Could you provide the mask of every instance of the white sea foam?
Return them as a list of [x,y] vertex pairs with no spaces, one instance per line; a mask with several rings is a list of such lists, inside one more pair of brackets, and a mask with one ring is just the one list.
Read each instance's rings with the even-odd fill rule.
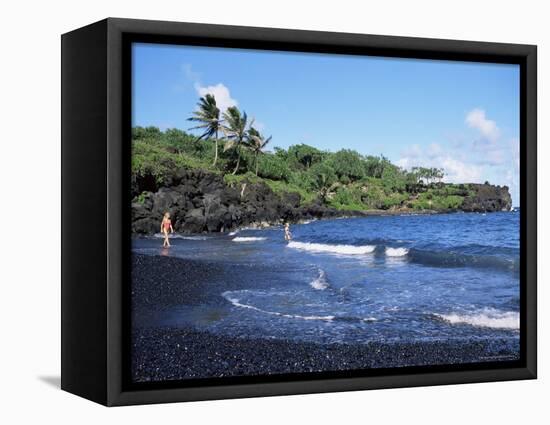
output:
[[[183,236],[179,234],[175,233],[169,233],[168,235],[169,239],[183,239]],[[155,238],[164,239],[164,234],[162,233],[157,233],[153,235]]]
[[308,320],[315,320],[332,321],[334,318],[334,316],[317,316],[313,315],[309,316],[305,316],[293,314],[288,314],[277,312],[265,310],[259,308],[252,305],[241,303],[239,299],[235,297],[230,295],[233,291],[227,291],[221,295],[230,302],[237,307],[249,309],[266,314],[282,317],[295,319]]
[[316,252],[336,254],[347,255],[359,255],[371,253],[377,248],[373,245],[365,245],[361,246],[347,245],[336,245],[313,243],[309,243],[292,241],[288,243],[287,247],[297,249],[304,250],[312,252]]
[[467,324],[479,327],[486,327],[498,329],[519,329],[520,320],[518,312],[510,311],[502,311],[491,308],[486,308],[470,313],[459,312],[455,312],[448,314],[437,314],[435,315],[452,324]]
[[[206,240],[209,238],[206,236],[184,236],[180,234],[174,233],[169,233],[168,235],[169,239],[174,239],[195,240]],[[164,239],[164,234],[160,233],[155,233],[154,236],[155,238]]]
[[400,257],[408,255],[409,249],[402,247],[396,248],[386,247],[385,252],[386,256],[393,257]]
[[261,241],[267,239],[264,237],[235,237],[233,240],[233,242],[246,242]]
[[324,290],[328,288],[329,284],[326,279],[326,275],[324,271],[321,269],[319,269],[319,274],[317,278],[310,282],[310,286],[315,289],[318,290]]
[[238,234],[239,232],[239,230],[236,230],[231,232],[227,235],[231,236],[234,236]]

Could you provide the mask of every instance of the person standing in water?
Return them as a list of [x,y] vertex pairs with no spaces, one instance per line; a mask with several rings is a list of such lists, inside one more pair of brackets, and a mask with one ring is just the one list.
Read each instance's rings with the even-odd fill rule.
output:
[[174,232],[170,218],[170,214],[167,211],[164,215],[161,225],[161,231],[164,235],[164,238],[163,247],[170,247],[169,239],[168,236],[168,232],[174,233]]
[[290,231],[289,225],[288,221],[284,226],[284,235],[285,241],[291,241],[292,239],[292,235]]

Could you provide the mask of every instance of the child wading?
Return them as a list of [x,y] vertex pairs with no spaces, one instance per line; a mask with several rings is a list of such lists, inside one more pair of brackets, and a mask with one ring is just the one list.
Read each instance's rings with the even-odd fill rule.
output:
[[290,231],[289,224],[287,223],[285,223],[284,230],[284,237],[286,241],[291,241],[292,239],[292,235]]
[[170,218],[170,215],[167,211],[164,215],[161,225],[161,231],[164,235],[164,238],[163,247],[170,247],[169,239],[168,234],[170,230],[171,233],[175,233],[174,232]]

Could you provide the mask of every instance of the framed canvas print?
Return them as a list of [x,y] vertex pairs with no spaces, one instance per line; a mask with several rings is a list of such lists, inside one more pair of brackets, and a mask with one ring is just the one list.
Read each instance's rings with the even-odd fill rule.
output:
[[62,35],[62,389],[107,405],[119,405],[536,378],[536,46],[118,19],[111,18]]

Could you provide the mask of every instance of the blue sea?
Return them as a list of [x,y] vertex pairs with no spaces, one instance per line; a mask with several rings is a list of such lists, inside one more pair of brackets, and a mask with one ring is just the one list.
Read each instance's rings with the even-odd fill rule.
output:
[[169,326],[191,326],[214,333],[240,337],[280,338],[321,343],[365,343],[371,341],[425,341],[459,339],[519,338],[519,212],[484,213],[464,213],[429,215],[378,216],[315,221],[290,226],[294,240],[286,243],[282,226],[263,229],[243,229],[231,233],[212,235],[173,235],[171,249],[162,249],[160,236],[133,239],[133,252],[149,255],[165,255],[231,265],[232,278],[239,282],[238,289],[224,287],[223,282],[205,286],[205,291],[217,290],[210,296],[219,301],[208,305],[181,305],[162,313],[158,320]]

